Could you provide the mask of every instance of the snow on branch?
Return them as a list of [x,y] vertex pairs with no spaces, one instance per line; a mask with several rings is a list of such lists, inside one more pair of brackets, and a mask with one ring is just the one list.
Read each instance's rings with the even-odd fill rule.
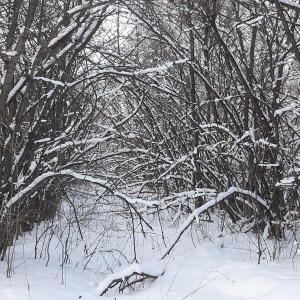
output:
[[148,207],[152,207],[157,206],[161,203],[158,201],[149,201],[137,198],[138,199],[131,198],[122,193],[118,192],[113,192],[114,196],[118,197],[124,200],[126,200],[126,202],[133,204],[140,204],[144,205]]
[[47,78],[43,77],[33,77],[33,79],[38,80],[44,81],[46,82],[50,82],[54,85],[63,86],[64,88],[65,84],[64,83],[60,81]]
[[[47,179],[54,176],[56,174],[53,172],[47,172],[39,176],[30,184],[25,188],[17,193],[15,196],[10,199],[6,205],[7,210],[9,208],[20,200],[25,196],[35,189],[43,182]],[[20,183],[16,183],[17,186]]]
[[[86,75],[86,74],[80,79],[76,80],[73,82],[68,82],[64,83],[60,81],[48,78],[42,77],[33,77],[33,79],[52,83],[54,85],[66,87],[72,87],[86,80],[91,79],[98,79],[99,76],[106,74],[110,75],[125,76],[134,77],[143,75],[147,75],[153,78],[153,75],[162,73],[167,71],[167,70],[175,65],[187,63],[189,59],[181,59],[175,61],[167,62],[162,65],[156,67],[143,69],[138,71],[119,71],[111,68],[94,71]],[[46,64],[45,62],[44,69],[45,69],[53,62],[51,61]],[[107,94],[111,94],[111,92]]]
[[293,0],[279,0],[279,2],[283,5],[288,7],[289,8],[299,11],[300,9],[300,4]]
[[[216,196],[216,192],[214,189],[202,188],[204,189],[196,188],[196,190],[193,190],[176,193],[172,193],[170,196],[164,197],[161,199],[161,203],[162,203],[159,208],[161,210],[167,209],[167,208],[182,204],[185,200],[190,199],[195,199],[199,197],[206,197],[211,199],[212,197]],[[157,208],[158,207],[153,205],[153,207]],[[142,210],[143,209],[139,210],[142,211]],[[148,212],[149,214],[149,209]]]
[[83,1],[81,5],[78,5],[67,11],[67,14],[71,16],[78,14],[78,13],[83,11],[87,9],[91,9],[96,7],[103,6],[110,4],[111,4],[111,1],[102,1],[92,4],[91,5],[91,1]]
[[188,157],[187,155],[184,155],[175,162],[161,175],[156,179],[156,183],[157,182],[162,178],[165,176],[173,169],[179,164],[180,164],[186,161]]
[[7,98],[7,103],[9,103],[9,102],[15,95],[22,86],[24,83],[26,79],[26,77],[21,77],[17,84],[14,87],[10,92]]
[[68,169],[69,170],[63,170],[59,172],[54,172],[50,171],[43,174],[39,176],[30,184],[25,188],[18,192],[15,196],[10,199],[6,205],[7,210],[9,208],[16,203],[21,200],[27,195],[29,194],[42,184],[45,180],[50,179],[51,177],[67,175],[80,179],[99,184],[103,186],[106,186],[107,182],[102,180],[85,175],[78,173]]
[[256,142],[259,144],[261,144],[271,147],[276,148],[279,146],[277,144],[271,143],[267,141],[263,140],[265,139],[260,139]]
[[[112,137],[110,136],[106,137],[100,138],[94,138],[78,141],[69,141],[62,144],[57,145],[45,151],[46,156],[47,155],[54,152],[58,150],[62,150],[67,148],[71,146],[85,145],[88,144],[95,144],[103,142]],[[36,143],[40,142],[41,141],[36,141]]]
[[291,104],[280,109],[275,110],[274,115],[274,117],[279,116],[279,117],[284,113],[290,111],[294,112],[294,110],[295,110],[299,111],[298,110],[295,103],[291,103]]
[[163,275],[164,271],[163,264],[154,263],[150,264],[133,264],[117,273],[111,274],[98,284],[98,286],[95,291],[95,292],[101,296],[105,294],[109,289],[113,288],[119,284],[118,292],[123,292],[127,288],[133,288],[136,283],[141,282],[147,279],[155,279],[162,275]]
[[214,123],[210,124],[199,125],[199,127],[203,129],[210,128],[217,128],[222,130],[228,133],[230,136],[236,140],[238,140],[238,137],[227,128],[225,126]]
[[18,53],[17,51],[10,51],[2,50],[0,53],[0,54],[10,57],[16,56]]
[[166,71],[170,68],[173,67],[174,64],[183,64],[189,61],[188,60],[186,57],[185,59],[181,59],[173,62],[167,62],[164,64],[163,65],[152,68],[148,68],[137,72],[134,72],[134,76],[136,73],[137,75],[142,74],[161,73]]
[[277,182],[275,186],[277,187],[281,186],[282,187],[288,187],[293,186],[296,182],[295,176],[294,178],[293,176],[291,177],[285,178],[281,180],[279,181],[281,182]]
[[67,27],[62,30],[61,31],[58,35],[49,42],[48,46],[49,48],[53,46],[59,41],[72,31],[79,25],[75,22],[71,22],[71,24]]
[[[108,183],[107,181],[84,174],[79,173],[74,171],[70,169],[65,169],[67,170],[63,170],[56,172],[50,171],[43,174],[39,176],[31,183],[26,187],[21,190],[13,197],[7,202],[6,207],[6,211],[15,204],[23,200],[26,196],[30,195],[34,191],[42,184],[47,180],[53,177],[57,177],[61,176],[72,177],[81,180],[96,184],[104,188],[111,193],[112,196],[115,196],[123,200],[128,204],[135,210],[138,215],[140,213],[136,210],[133,205],[135,204],[139,204],[151,207],[159,205],[159,201],[149,201],[141,199],[133,199],[119,192],[115,192]],[[146,224],[151,228],[150,224],[145,221]],[[3,212],[2,217],[6,216]]]
[[[91,72],[90,74],[86,75],[84,79],[91,79],[100,75],[107,74],[117,75],[124,76],[131,76],[148,75],[152,75],[156,73],[161,73],[166,71],[171,68],[175,65],[182,64],[184,64],[188,62],[187,58],[183,59],[182,59],[174,61],[166,62],[162,65],[157,66],[152,68],[147,68],[137,71],[120,71],[113,69],[113,68],[100,70]],[[75,85],[78,82],[74,82]]]
[[229,196],[233,194],[238,193],[250,196],[251,197],[257,201],[268,210],[270,210],[270,208],[266,201],[261,198],[253,192],[236,187],[230,187],[226,192],[222,192],[218,194],[215,198],[205,203],[205,204],[198,208],[193,211],[193,212],[182,225],[179,229],[176,235],[173,239],[169,247],[163,254],[160,259],[161,260],[165,258],[171,251],[179,240],[181,236],[184,232],[193,222],[199,215],[211,207],[215,206],[215,205],[229,197]]

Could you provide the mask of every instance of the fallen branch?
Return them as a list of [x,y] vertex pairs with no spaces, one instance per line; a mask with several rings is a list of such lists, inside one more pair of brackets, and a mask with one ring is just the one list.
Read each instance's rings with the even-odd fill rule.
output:
[[160,276],[164,273],[163,265],[156,263],[154,264],[144,265],[136,264],[132,265],[121,271],[117,273],[111,274],[101,281],[96,289],[96,293],[101,296],[105,294],[108,290],[113,288],[119,285],[118,291],[121,293],[127,288],[133,288],[136,283],[142,282],[148,279],[154,279],[154,280]]

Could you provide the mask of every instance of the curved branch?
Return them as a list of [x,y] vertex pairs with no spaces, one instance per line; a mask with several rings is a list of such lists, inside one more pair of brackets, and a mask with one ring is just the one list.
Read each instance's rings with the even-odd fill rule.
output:
[[149,201],[141,199],[133,199],[129,197],[122,193],[113,191],[112,187],[108,185],[108,182],[94,177],[76,172],[70,169],[62,170],[58,172],[47,172],[39,176],[30,184],[25,188],[19,192],[13,197],[8,202],[6,205],[6,209],[1,216],[2,220],[5,217],[7,210],[24,199],[35,191],[47,180],[54,177],[70,177],[89,182],[96,184],[110,192],[112,196],[115,196],[126,202],[135,212],[144,223],[152,230],[151,225],[143,218],[134,205],[135,204],[139,204],[144,205],[150,207],[159,205],[159,201]]
[[205,203],[205,204],[198,208],[194,210],[194,211],[187,219],[179,229],[177,234],[172,241],[170,246],[169,247],[163,254],[159,260],[161,260],[165,258],[171,251],[179,240],[182,235],[185,231],[193,222],[198,216],[199,215],[208,209],[216,205],[220,202],[224,200],[233,194],[238,193],[250,196],[251,197],[256,200],[269,211],[271,209],[270,208],[266,201],[264,200],[254,193],[250,191],[235,187],[231,187],[225,192],[219,193],[216,197],[216,198]]

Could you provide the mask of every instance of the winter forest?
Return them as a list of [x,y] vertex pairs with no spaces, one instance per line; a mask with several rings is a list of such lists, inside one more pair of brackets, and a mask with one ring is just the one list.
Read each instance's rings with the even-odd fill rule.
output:
[[[62,295],[64,299],[227,299],[299,299],[300,265],[300,130],[300,1],[294,0],[0,0],[0,277],[0,295],[3,300],[18,299],[56,299]],[[254,280],[259,271],[264,273],[258,283]],[[43,287],[42,278],[50,280]]]

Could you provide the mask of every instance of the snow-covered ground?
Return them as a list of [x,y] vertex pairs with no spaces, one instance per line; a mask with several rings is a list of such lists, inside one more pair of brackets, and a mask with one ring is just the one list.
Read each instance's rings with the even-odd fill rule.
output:
[[[11,279],[6,277],[7,261],[0,262],[1,273],[0,288],[0,300],[73,300],[77,299],[88,300],[102,299],[119,300],[197,299],[206,300],[259,299],[296,300],[300,299],[300,256],[297,252],[298,247],[297,243],[290,242],[288,247],[284,247],[284,241],[275,247],[271,240],[261,243],[263,253],[258,264],[259,247],[255,235],[235,233],[223,229],[217,221],[213,223],[205,222],[201,225],[193,225],[192,229],[184,233],[179,242],[167,257],[161,261],[156,261],[166,249],[159,225],[154,233],[149,233],[144,240],[137,225],[135,236],[135,248],[129,221],[121,217],[107,219],[103,224],[93,227],[81,228],[83,239],[79,238],[77,223],[70,226],[62,222],[52,224],[53,230],[49,229],[46,235],[41,233],[49,225],[45,224],[18,241],[11,253],[13,257],[11,268],[13,272]],[[138,284],[135,290],[128,290],[122,294],[110,289],[103,297],[99,296],[103,284],[110,274],[110,278],[118,277],[132,263],[136,263],[133,267],[159,274],[163,272],[157,279]],[[165,243],[168,244],[177,229],[171,226],[165,226],[164,231]],[[136,252],[136,261],[133,260]],[[93,223],[95,219],[88,220]],[[101,222],[97,219],[95,224]],[[102,221],[105,215],[101,215]]]

